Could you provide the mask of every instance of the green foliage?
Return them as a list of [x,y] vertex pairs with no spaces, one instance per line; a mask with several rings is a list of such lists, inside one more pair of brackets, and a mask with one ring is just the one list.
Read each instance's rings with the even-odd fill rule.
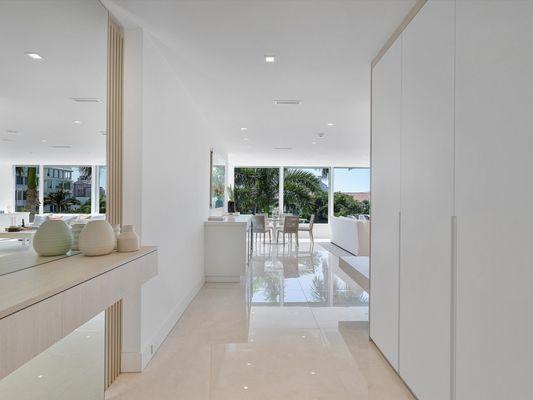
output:
[[350,216],[360,214],[370,214],[370,205],[369,201],[365,200],[361,201],[355,199],[347,194],[339,192],[334,192],[334,216]]
[[274,208],[278,206],[279,168],[235,168],[235,186],[234,191],[237,210],[242,213],[251,213],[264,212],[268,213]]
[[72,206],[80,205],[80,201],[75,198],[71,196],[70,192],[67,192],[62,189],[56,191],[48,194],[44,199],[44,205],[53,205],[57,207],[57,212],[62,213],[70,213],[78,211],[77,209],[73,209]]
[[[284,200],[285,210],[290,213],[297,215],[305,219],[310,219],[311,215],[315,213],[315,221],[319,223],[327,223],[328,219],[328,192],[322,189],[320,178],[308,171],[289,168],[285,169],[284,190]],[[327,176],[327,169],[323,169],[322,176]]]

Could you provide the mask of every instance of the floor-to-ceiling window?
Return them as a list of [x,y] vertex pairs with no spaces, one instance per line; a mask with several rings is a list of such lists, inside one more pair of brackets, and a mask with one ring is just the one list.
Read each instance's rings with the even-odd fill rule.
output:
[[284,198],[284,211],[299,216],[300,218],[309,220],[313,214],[317,223],[328,223],[328,198],[329,188],[328,184],[330,171],[329,168],[301,168],[289,167],[284,169],[284,184],[283,188]]
[[279,206],[279,168],[254,168],[241,167],[235,168],[234,177],[234,187],[236,207],[239,212],[244,214],[269,213]]
[[366,218],[370,215],[370,168],[334,168],[333,184],[334,194],[334,216],[346,216]]
[[98,207],[99,213],[104,214],[106,213],[106,191],[107,183],[106,185],[107,179],[107,166],[98,166]]
[[44,166],[44,212],[63,213],[91,213],[92,166]]
[[39,166],[15,166],[15,211],[19,212],[23,211],[36,213],[39,209]]

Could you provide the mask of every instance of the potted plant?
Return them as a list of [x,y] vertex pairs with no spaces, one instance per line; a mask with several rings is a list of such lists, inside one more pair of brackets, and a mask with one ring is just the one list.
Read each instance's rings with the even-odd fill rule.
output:
[[229,185],[228,188],[228,207],[227,209],[228,213],[235,213],[236,211],[235,203],[234,190],[232,185]]

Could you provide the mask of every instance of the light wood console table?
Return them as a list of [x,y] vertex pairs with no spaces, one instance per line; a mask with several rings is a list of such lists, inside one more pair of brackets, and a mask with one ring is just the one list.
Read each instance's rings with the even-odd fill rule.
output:
[[140,338],[141,324],[140,294],[142,285],[157,274],[157,247],[142,247],[139,251],[128,253],[115,253],[99,257],[71,256],[9,274],[0,276],[0,380],[104,310],[120,305],[121,322],[119,320],[121,337],[117,338],[118,348],[121,352],[115,362],[117,368],[130,371],[141,369],[142,352]]

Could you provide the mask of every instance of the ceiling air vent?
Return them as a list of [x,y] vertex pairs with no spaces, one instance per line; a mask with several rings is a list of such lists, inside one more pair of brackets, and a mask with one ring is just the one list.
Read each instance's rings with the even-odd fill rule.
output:
[[80,103],[101,103],[101,100],[97,98],[72,98],[73,101]]
[[274,103],[277,105],[297,105],[301,104],[301,101],[299,100],[274,100]]
[[291,147],[274,147],[273,150],[284,150],[288,151],[289,150],[293,150],[293,148]]
[[52,145],[51,148],[60,149],[69,149],[73,147],[70,145]]

